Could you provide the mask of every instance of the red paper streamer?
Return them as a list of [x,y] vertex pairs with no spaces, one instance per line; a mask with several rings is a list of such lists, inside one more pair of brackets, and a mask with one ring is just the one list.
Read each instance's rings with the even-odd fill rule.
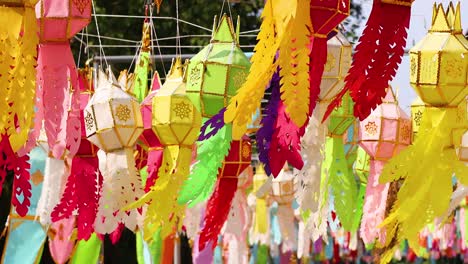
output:
[[406,45],[407,31],[409,27],[411,11],[411,4],[413,0],[403,0],[402,3],[395,4],[384,3],[384,0],[374,0],[373,8],[362,35],[356,48],[356,52],[353,57],[353,63],[346,79],[346,83],[345,87],[330,104],[324,117],[324,121],[334,109],[338,107],[344,95],[348,90],[355,103],[354,110],[354,115],[362,121],[370,115],[371,111],[381,104],[389,84],[393,79],[404,54],[404,49]]

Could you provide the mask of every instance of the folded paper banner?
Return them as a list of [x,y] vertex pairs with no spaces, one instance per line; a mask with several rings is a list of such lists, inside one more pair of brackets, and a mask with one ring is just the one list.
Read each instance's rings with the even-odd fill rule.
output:
[[202,250],[210,240],[214,246],[215,245],[219,234],[224,224],[228,217],[229,212],[231,208],[232,201],[236,192],[238,184],[238,177],[251,163],[252,146],[249,137],[245,136],[239,141],[232,141],[230,150],[218,172],[218,179],[213,193],[208,201],[204,218],[203,228],[200,233],[199,245]]
[[[250,63],[246,55],[242,52],[239,42],[240,21],[238,17],[236,29],[235,29],[231,18],[224,14],[219,23],[215,17],[211,42],[190,60],[187,71],[187,95],[204,118],[204,122],[197,151],[197,163],[192,171],[181,192],[178,201],[182,204],[191,202],[189,206],[193,206],[198,202],[207,200],[213,191],[216,181],[216,175],[225,157],[228,153],[232,138],[232,126],[228,124],[212,124],[211,121],[219,116],[222,122],[222,111],[244,83],[249,72]],[[208,138],[201,138],[207,134],[215,134]]]
[[42,253],[43,247],[46,237],[46,232],[39,222],[34,220],[44,178],[43,174],[45,167],[47,153],[40,147],[35,147],[29,154],[31,167],[29,170],[31,177],[29,181],[32,187],[30,200],[31,204],[27,210],[27,214],[22,217],[16,213],[13,205],[8,219],[7,226],[8,230],[3,253],[1,263],[39,263]]
[[[173,62],[169,73],[167,76],[166,81],[153,98],[152,125],[155,132],[164,148],[162,165],[159,169],[158,174],[158,179],[149,192],[127,208],[140,207],[149,202],[144,222],[144,238],[147,242],[153,240],[152,234],[161,227],[160,237],[164,239],[175,231],[179,230],[182,225],[184,216],[185,206],[177,204],[177,196],[183,182],[187,179],[192,156],[192,147],[197,138],[201,124],[201,115],[186,95],[185,75],[186,69],[186,64],[182,64],[180,57],[177,57]],[[167,197],[166,203],[158,203],[158,197]]]
[[101,190],[98,210],[95,223],[95,231],[102,234],[111,234],[121,222],[131,230],[135,230],[137,223],[137,210],[122,211],[120,210],[138,199],[143,193],[138,173],[135,167],[135,161],[133,155],[133,149],[136,142],[143,130],[143,123],[139,105],[135,98],[125,92],[114,76],[109,68],[108,75],[99,70],[96,90],[84,110],[86,133],[87,139],[106,153],[105,167],[103,171],[103,186]]
[[68,219],[73,215],[75,210],[77,210],[76,220],[77,232],[77,240],[88,240],[94,231],[94,225],[99,204],[100,192],[102,185],[103,178],[99,169],[99,161],[97,155],[98,148],[86,138],[85,119],[84,110],[94,92],[92,70],[92,68],[87,67],[84,69],[80,69],[78,73],[78,85],[80,89],[80,110],[81,132],[81,138],[80,145],[76,154],[72,159],[70,174],[67,179],[66,185],[59,204],[53,210],[51,216],[53,223],[64,219]]
[[278,216],[280,230],[282,239],[281,252],[284,253],[291,251],[295,251],[297,248],[297,236],[295,228],[295,225],[291,225],[294,221],[295,216],[293,206],[292,208],[292,203],[294,199],[294,178],[292,173],[287,166],[282,171],[278,177],[272,180],[271,191],[270,195],[273,201],[277,202],[278,206],[277,216]]
[[[0,98],[2,98],[0,104],[0,133],[8,135],[4,139],[12,148],[14,152],[18,151],[26,143],[30,129],[34,126],[33,120],[34,114],[34,106],[36,91],[36,70],[37,46],[39,39],[37,35],[38,29],[34,11],[34,6],[38,0],[13,0],[8,2],[3,1],[0,8],[0,30],[3,36],[0,42],[0,49],[5,52],[0,63],[0,71],[3,75],[0,79]],[[31,149],[35,144],[35,140],[31,142]],[[4,182],[0,176],[0,187]],[[27,153],[27,151],[22,151],[21,156]]]
[[[381,176],[381,182],[389,182],[402,179],[402,184],[391,212],[382,224],[387,230],[388,236],[392,236],[397,243],[404,239],[408,239],[409,244],[415,251],[419,251],[418,233],[428,223],[432,223],[435,218],[443,215],[448,210],[453,187],[452,181],[453,175],[464,185],[468,184],[466,167],[457,155],[456,150],[462,142],[462,137],[468,128],[466,96],[468,92],[467,80],[468,58],[468,41],[463,37],[461,27],[461,14],[460,3],[455,8],[451,2],[445,12],[442,5],[434,5],[432,25],[427,35],[414,47],[410,51],[410,83],[426,106],[421,106],[421,118],[416,140],[410,147],[392,160],[384,169]],[[385,252],[382,256],[382,262],[386,263],[390,261],[396,246],[389,243],[383,245]],[[402,202],[411,196],[412,202]],[[417,176],[424,175],[424,182]],[[415,159],[419,162],[418,166],[414,166]],[[437,63],[432,63],[434,58]]]
[[77,33],[87,26],[91,18],[91,1],[40,0],[36,5],[36,16],[39,27],[39,39],[37,75],[38,83],[36,106],[35,126],[30,140],[37,139],[42,122],[48,139],[49,150],[55,158],[61,158],[69,152],[69,156],[74,156],[78,149],[80,141],[80,113],[79,106],[80,90],[78,89],[76,65],[71,51],[69,41]]
[[328,185],[331,189],[331,193],[334,198],[334,202],[333,207],[343,228],[348,231],[352,231],[353,217],[355,215],[354,208],[358,193],[358,188],[357,183],[352,172],[348,167],[349,163],[346,157],[345,146],[343,140],[343,135],[347,132],[349,127],[354,123],[355,119],[353,112],[353,102],[350,96],[346,95],[343,99],[342,105],[338,108],[334,110],[330,116],[328,126],[328,135],[325,146],[325,152],[324,169],[328,175]]
[[410,119],[403,110],[399,107],[392,89],[390,86],[382,104],[375,109],[368,118],[360,122],[359,135],[359,145],[371,156],[370,165],[370,172],[367,185],[363,216],[360,229],[360,234],[365,244],[373,244],[377,238],[382,243],[386,242],[385,229],[378,228],[385,216],[389,188],[389,184],[379,184],[379,177],[386,162],[398,154],[411,143],[411,123]]
[[343,96],[349,91],[352,98],[355,103],[354,110],[354,115],[361,120],[365,119],[382,101],[386,94],[386,89],[395,76],[397,70],[404,54],[404,49],[406,45],[407,31],[410,21],[412,0],[373,0],[373,7],[365,28],[357,46],[356,51],[353,57],[353,63],[346,80],[346,85],[342,92],[339,94],[329,106],[324,118],[327,118],[334,108],[338,106]]
[[159,73],[155,72],[152,79],[151,90],[147,97],[142,101],[140,109],[142,114],[144,130],[139,139],[139,144],[143,149],[147,149],[147,162],[146,160],[148,174],[145,185],[145,190],[147,193],[155,183],[158,177],[158,171],[162,163],[163,153],[163,148],[161,143],[158,137],[152,127],[153,103],[153,98],[155,97],[162,85],[160,80]]

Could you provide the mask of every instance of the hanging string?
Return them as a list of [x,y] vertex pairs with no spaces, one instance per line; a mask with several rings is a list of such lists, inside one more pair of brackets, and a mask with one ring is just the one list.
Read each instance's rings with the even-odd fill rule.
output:
[[178,55],[180,56],[182,52],[181,51],[180,33],[179,26],[179,2],[180,1],[176,0],[176,17],[177,21],[176,26],[176,55]]
[[106,58],[104,50],[102,46],[102,44],[100,36],[99,27],[97,19],[95,7],[94,2],[94,0],[91,1],[92,4],[93,14],[96,26],[97,36],[98,36],[98,40],[100,48],[100,63],[102,66],[102,59],[104,56],[104,60],[107,67],[109,66],[109,65]]
[[230,17],[232,20],[233,16],[232,18],[231,6],[229,2],[229,0],[224,0],[227,1],[227,4]]
[[[79,41],[80,43],[78,56],[77,63],[77,68],[80,68],[81,55],[82,51],[83,41],[83,35],[82,33],[81,38]],[[84,32],[84,29],[82,29],[81,32]]]
[[151,20],[150,24],[151,32],[151,48],[154,55],[155,55],[154,51],[154,47],[153,40],[154,39],[156,43],[156,48],[158,49],[159,59],[161,60],[161,64],[163,68],[164,74],[164,79],[166,76],[166,68],[164,65],[164,61],[162,57],[161,49],[159,46],[158,34],[156,32],[156,27],[154,26],[153,17],[153,6],[151,6],[150,11],[150,16]]

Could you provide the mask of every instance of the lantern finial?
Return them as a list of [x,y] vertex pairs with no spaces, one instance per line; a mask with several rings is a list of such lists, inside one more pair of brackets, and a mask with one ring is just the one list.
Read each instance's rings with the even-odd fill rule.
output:
[[435,17],[434,15],[432,26],[429,32],[451,32],[451,28],[450,28],[448,20],[447,15],[444,11],[442,4],[441,4],[437,6]]
[[458,2],[456,7],[454,9],[453,4],[451,1],[449,8],[456,11],[454,11],[455,13],[453,19],[454,20],[449,20],[449,22],[454,33],[462,33],[461,17],[461,13],[460,2]]
[[214,25],[215,31],[213,32],[213,36],[211,42],[211,43],[216,42],[222,42],[227,43],[236,42],[237,39],[236,34],[233,27],[231,18],[224,14],[221,19],[218,26]]
[[175,58],[175,60],[173,59],[170,71],[167,77],[167,79],[173,79],[182,78],[184,75],[184,66],[182,63],[180,55]]

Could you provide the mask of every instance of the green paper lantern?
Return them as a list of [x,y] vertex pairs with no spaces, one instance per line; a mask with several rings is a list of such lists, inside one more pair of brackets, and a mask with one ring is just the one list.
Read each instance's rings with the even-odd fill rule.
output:
[[328,127],[330,135],[337,135],[341,136],[345,134],[345,133],[355,120],[354,113],[354,103],[349,93],[346,93],[342,100],[342,105],[334,110],[330,115]]
[[209,118],[218,113],[224,107],[226,107],[230,99],[234,96],[245,81],[250,69],[250,61],[242,51],[239,45],[239,30],[240,26],[238,17],[237,30],[235,32],[231,18],[224,15],[218,25],[215,16],[212,38],[209,44],[190,60],[187,72],[187,86],[186,91],[188,96],[192,102],[201,113],[203,118]]

